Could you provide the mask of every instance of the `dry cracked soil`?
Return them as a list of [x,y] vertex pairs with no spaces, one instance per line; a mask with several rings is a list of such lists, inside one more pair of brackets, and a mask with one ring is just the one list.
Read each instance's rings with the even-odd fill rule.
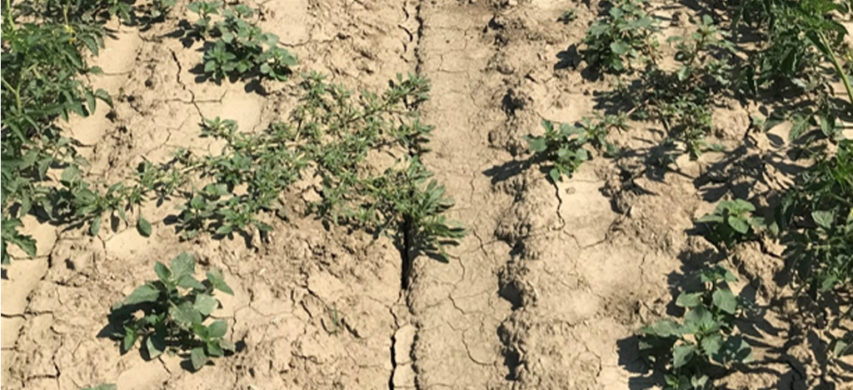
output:
[[[735,101],[724,101],[715,113],[716,139],[738,151],[730,155],[709,154],[697,161],[680,158],[675,171],[651,172],[642,159],[663,136],[651,123],[633,123],[630,132],[612,135],[614,143],[635,153],[617,160],[594,158],[569,179],[553,185],[540,170],[524,165],[525,134],[539,133],[542,118],[569,123],[595,112],[606,83],[582,76],[573,46],[579,43],[597,12],[597,0],[588,5],[556,0],[457,1],[453,0],[274,0],[245,3],[259,10],[258,25],[277,35],[300,60],[296,72],[317,71],[355,88],[380,89],[397,73],[418,73],[431,80],[431,99],[421,106],[423,121],[436,127],[423,160],[457,203],[449,214],[469,229],[447,264],[418,257],[407,281],[402,276],[401,254],[390,239],[323,223],[310,216],[276,222],[268,241],[216,240],[206,236],[183,242],[163,221],[174,212],[174,205],[149,206],[155,233],[145,238],[129,225],[91,237],[82,229],[66,229],[26,220],[26,228],[40,242],[37,258],[15,260],[2,279],[2,386],[6,389],[74,389],[102,383],[116,383],[119,389],[634,389],[651,387],[658,379],[639,359],[635,334],[641,326],[666,314],[677,281],[711,259],[727,262],[742,279],[738,289],[765,304],[789,293],[772,278],[783,264],[778,248],[747,244],[725,258],[705,239],[690,233],[695,219],[711,210],[722,194],[765,194],[781,189],[793,174],[786,171],[784,136],[749,133],[749,116],[758,108]],[[293,106],[292,84],[201,83],[193,69],[201,60],[201,47],[173,37],[180,21],[191,17],[181,0],[165,21],[145,31],[116,24],[103,52],[92,61],[105,71],[90,81],[114,96],[115,105],[62,125],[81,142],[94,174],[108,180],[124,178],[141,160],[162,161],[179,147],[213,151],[214,146],[197,135],[202,116],[235,119],[243,132],[261,129]],[[121,355],[115,342],[102,336],[110,306],[143,281],[153,279],[153,262],[167,260],[184,251],[196,254],[202,267],[221,267],[235,291],[212,316],[227,320],[240,351],[196,373],[185,370],[179,357],[165,355],[147,362],[136,351]],[[756,366],[721,379],[725,388],[760,389],[852,388],[817,352],[823,341],[789,320],[790,307],[771,312],[751,336],[763,342]],[[657,1],[652,14],[695,13],[689,6]],[[311,182],[294,194],[294,212],[305,208]],[[578,6],[577,20],[568,24],[556,21],[568,6]],[[665,30],[678,31],[673,18],[662,17]]]

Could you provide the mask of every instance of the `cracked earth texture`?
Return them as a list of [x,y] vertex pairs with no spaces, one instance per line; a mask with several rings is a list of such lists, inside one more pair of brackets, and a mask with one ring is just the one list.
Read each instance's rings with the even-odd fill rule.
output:
[[[465,223],[469,233],[445,265],[426,258],[415,259],[408,289],[402,289],[400,253],[390,240],[301,218],[277,222],[268,242],[213,240],[206,236],[182,243],[163,220],[174,212],[174,204],[145,206],[156,233],[142,238],[132,226],[90,237],[80,230],[61,230],[26,218],[25,225],[40,243],[36,259],[14,261],[2,283],[2,387],[10,389],[72,389],[112,382],[122,389],[621,389],[650,387],[654,379],[636,355],[636,329],[665,314],[675,279],[715,254],[710,243],[686,233],[697,217],[711,210],[720,193],[761,194],[778,190],[790,176],[779,172],[784,149],[761,134],[748,134],[749,114],[757,108],[726,101],[716,118],[719,142],[737,146],[747,136],[752,140],[734,158],[708,156],[697,162],[679,158],[677,171],[659,175],[645,171],[640,155],[617,162],[594,158],[570,179],[553,186],[540,171],[523,167],[524,135],[538,132],[541,118],[570,123],[595,112],[595,93],[609,88],[604,82],[585,79],[570,61],[566,67],[559,54],[580,41],[599,4],[578,7],[578,20],[569,25],[555,22],[568,3],[554,0],[510,1],[404,0],[351,1],[291,0],[246,3],[259,10],[259,26],[276,34],[300,59],[296,72],[315,70],[354,87],[381,88],[397,73],[418,72],[432,81],[431,99],[421,107],[423,120],[436,127],[424,161],[456,201],[450,217]],[[165,21],[144,32],[121,25],[96,62],[105,72],[91,81],[112,94],[116,105],[65,125],[92,164],[91,173],[109,181],[124,178],[141,159],[160,162],[180,147],[216,153],[218,145],[197,135],[201,117],[236,119],[242,131],[259,130],[293,106],[292,83],[201,83],[193,71],[202,56],[198,42],[188,46],[172,36],[180,20],[188,17],[182,0]],[[164,356],[145,362],[136,351],[121,356],[114,341],[101,337],[109,307],[143,281],[153,278],[153,261],[165,261],[183,251],[196,254],[202,268],[221,267],[235,292],[212,317],[225,319],[242,350],[194,374],[182,368],[178,357]],[[723,378],[727,388],[814,388],[830,374],[810,348],[817,342],[791,326],[783,310],[769,319],[775,332],[762,338],[769,346],[759,368]],[[771,249],[746,246],[735,254],[732,267],[753,283],[740,286],[764,302],[789,294],[771,279],[782,260]],[[643,152],[661,136],[641,123],[629,134],[614,134],[614,143]],[[313,183],[300,183],[294,191],[291,215],[301,215]],[[722,166],[732,180],[708,178],[711,166]],[[744,173],[751,163],[763,169],[763,178]],[[656,11],[674,12],[660,1]],[[693,12],[676,4],[677,12]]]

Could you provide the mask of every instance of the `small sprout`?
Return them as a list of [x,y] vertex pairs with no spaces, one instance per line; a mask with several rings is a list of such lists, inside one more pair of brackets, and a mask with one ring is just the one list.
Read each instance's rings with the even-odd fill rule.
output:
[[564,23],[562,24],[567,24],[577,19],[577,10],[574,8],[573,8],[565,10],[558,18],[557,21]]

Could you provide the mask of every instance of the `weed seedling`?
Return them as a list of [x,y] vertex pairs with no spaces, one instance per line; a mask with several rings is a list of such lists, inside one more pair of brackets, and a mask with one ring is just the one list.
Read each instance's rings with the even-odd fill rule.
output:
[[755,237],[757,233],[764,229],[766,225],[764,219],[760,217],[755,217],[751,214],[755,211],[755,207],[748,201],[741,199],[736,199],[731,201],[723,201],[718,204],[714,212],[706,215],[699,219],[698,222],[708,224],[709,228],[709,239],[716,243],[722,243],[729,246],[735,243],[747,240]]
[[625,130],[627,126],[625,116],[618,116],[608,115],[597,119],[583,118],[580,123],[575,126],[561,124],[557,127],[550,121],[544,120],[542,124],[546,133],[542,136],[530,136],[526,137],[530,150],[534,155],[534,160],[546,161],[553,165],[547,169],[549,176],[554,183],[560,181],[564,175],[570,178],[583,162],[589,159],[588,145],[597,150],[603,151],[608,155],[613,155],[617,153],[617,148],[605,139],[611,130]]
[[643,68],[653,57],[658,44],[653,35],[659,30],[656,22],[643,9],[647,2],[646,0],[618,0],[613,3],[606,16],[599,19],[590,27],[584,40],[586,47],[582,54],[588,65],[594,70],[609,73],[623,73]]
[[751,349],[742,336],[736,335],[735,320],[742,312],[742,304],[729,288],[728,283],[736,281],[735,277],[723,267],[717,266],[699,271],[698,278],[703,287],[700,291],[681,292],[676,301],[676,305],[686,310],[682,320],[664,319],[652,325],[644,327],[640,332],[640,352],[653,365],[666,371],[665,384],[667,389],[713,389],[712,376],[736,363],[749,363],[752,359]]
[[177,350],[187,353],[192,368],[197,371],[214,358],[235,352],[233,344],[224,339],[228,325],[223,319],[204,324],[211,313],[220,306],[220,302],[212,296],[215,289],[228,294],[234,294],[218,270],[207,271],[207,279],[200,281],[194,278],[195,261],[190,255],[183,253],[172,259],[170,268],[159,262],[154,266],[158,279],[138,287],[120,303],[113,307],[109,316],[110,323],[115,330],[113,336],[122,341],[120,347],[123,354],[129,351],[141,339],[141,348],[150,360],[165,352]]

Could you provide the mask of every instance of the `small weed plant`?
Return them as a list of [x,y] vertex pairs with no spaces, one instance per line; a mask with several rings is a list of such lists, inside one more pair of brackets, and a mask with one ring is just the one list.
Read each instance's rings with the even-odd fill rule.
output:
[[676,305],[684,309],[685,313],[681,320],[665,319],[644,328],[640,331],[640,350],[650,363],[666,372],[665,379],[665,389],[713,389],[712,375],[722,372],[734,364],[752,361],[751,349],[742,336],[736,334],[735,319],[742,315],[743,305],[728,287],[728,283],[736,281],[734,275],[723,267],[716,266],[702,270],[697,275],[702,288],[697,291],[684,291],[677,297]]
[[[274,34],[264,32],[257,26],[248,20],[254,13],[251,8],[241,4],[228,8],[221,8],[217,2],[194,2],[187,6],[189,10],[199,15],[192,27],[194,35],[204,40],[213,39],[210,47],[205,50],[202,67],[205,74],[218,82],[227,77],[249,77],[256,75],[270,79],[284,81],[292,74],[291,67],[297,64],[296,57],[279,44],[279,37]],[[221,17],[221,21],[213,22],[213,16]]]
[[582,54],[589,67],[597,72],[610,73],[629,73],[637,69],[642,69],[654,56],[658,43],[654,36],[659,29],[654,19],[644,11],[646,0],[615,0],[605,16],[599,19],[588,29],[587,34],[583,41],[586,47]]
[[208,321],[211,313],[222,305],[213,295],[215,290],[233,295],[231,288],[226,284],[220,270],[208,270],[205,280],[200,281],[195,278],[195,261],[190,255],[183,253],[171,260],[170,267],[159,262],[154,266],[158,279],[139,286],[120,303],[114,306],[109,316],[110,323],[116,330],[114,337],[122,341],[120,345],[122,353],[129,351],[141,340],[141,348],[149,359],[153,359],[168,351],[178,351],[187,354],[192,368],[198,370],[215,358],[234,352],[234,345],[224,338],[227,332],[227,324],[224,320]]
[[707,224],[709,228],[708,233],[708,238],[715,243],[720,243],[730,246],[736,243],[755,238],[766,226],[764,218],[752,216],[756,209],[751,202],[741,199],[721,201],[716,207],[713,213],[708,214],[699,219],[697,222]]
[[820,297],[831,292],[849,290],[853,281],[853,141],[848,140],[840,142],[836,155],[822,158],[800,175],[798,183],[783,199],[780,209],[780,224],[787,233],[783,238],[788,245],[787,255],[794,277],[801,284],[800,289],[806,291],[814,297]]
[[608,155],[614,155],[618,152],[616,147],[606,139],[608,134],[614,130],[625,130],[627,125],[625,116],[617,115],[609,115],[594,119],[584,118],[576,125],[560,124],[556,126],[553,122],[545,120],[541,123],[546,133],[541,136],[526,136],[530,151],[534,154],[533,159],[537,161],[544,161],[551,165],[546,169],[551,180],[555,182],[561,181],[563,176],[571,177],[581,164],[590,158],[588,148],[591,147]]

